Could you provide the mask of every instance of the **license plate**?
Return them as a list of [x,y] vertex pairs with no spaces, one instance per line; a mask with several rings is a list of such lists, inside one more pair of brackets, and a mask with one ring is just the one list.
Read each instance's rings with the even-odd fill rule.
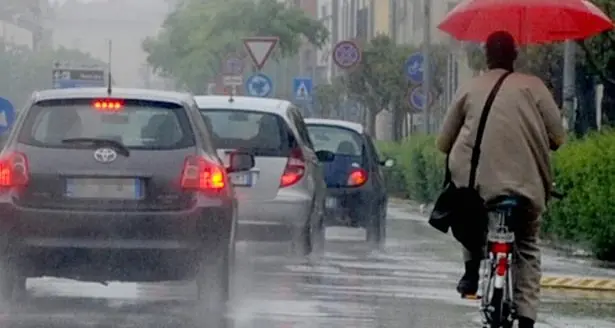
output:
[[332,197],[327,197],[325,201],[325,204],[326,208],[336,208],[337,206],[337,199]]
[[234,173],[230,174],[230,178],[231,182],[234,186],[238,186],[249,187],[253,186],[254,182],[255,182],[257,177],[257,173],[255,172],[237,172],[239,173]]
[[86,198],[97,199],[139,199],[143,198],[142,183],[140,179],[101,179],[79,178],[71,178],[66,180],[66,197],[88,199]]

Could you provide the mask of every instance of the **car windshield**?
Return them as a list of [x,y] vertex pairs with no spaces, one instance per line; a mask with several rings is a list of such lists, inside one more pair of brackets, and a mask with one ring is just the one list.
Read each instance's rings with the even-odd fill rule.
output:
[[57,100],[40,102],[34,105],[29,112],[19,137],[21,143],[40,147],[59,148],[74,148],[77,144],[65,142],[69,139],[79,139],[83,138],[106,139],[117,141],[127,148],[136,149],[175,149],[189,147],[195,144],[194,136],[185,112],[181,106],[169,103],[146,101],[124,101],[121,109],[112,111],[96,109],[93,105],[93,100]]
[[332,152],[338,155],[357,156],[362,156],[363,143],[359,134],[351,130],[341,127],[322,125],[308,125],[308,131],[316,151],[323,150]]
[[277,115],[273,114],[255,111],[216,109],[201,110],[202,116],[207,126],[212,133],[212,137],[214,144],[217,149],[241,149],[248,150],[255,155],[260,156],[287,157],[293,145],[294,139],[283,119]]

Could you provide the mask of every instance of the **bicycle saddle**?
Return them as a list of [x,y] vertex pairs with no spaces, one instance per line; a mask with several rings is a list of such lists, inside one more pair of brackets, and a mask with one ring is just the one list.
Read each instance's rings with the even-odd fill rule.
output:
[[487,200],[485,204],[488,210],[499,210],[522,209],[520,208],[526,209],[531,208],[531,201],[526,197],[518,195],[501,195],[488,200]]

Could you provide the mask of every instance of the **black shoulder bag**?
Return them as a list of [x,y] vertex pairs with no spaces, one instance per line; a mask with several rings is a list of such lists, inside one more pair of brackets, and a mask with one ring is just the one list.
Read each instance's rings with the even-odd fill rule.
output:
[[444,189],[436,201],[428,223],[441,232],[446,233],[451,229],[454,237],[467,249],[471,252],[480,252],[484,243],[484,234],[487,222],[487,213],[484,201],[475,186],[477,171],[481,150],[481,145],[488,115],[494,100],[503,82],[513,72],[505,72],[498,80],[489,94],[482,111],[477,132],[476,139],[472,152],[469,182],[467,187],[456,187],[452,180],[449,165],[449,157],[446,158],[446,168],[444,184]]

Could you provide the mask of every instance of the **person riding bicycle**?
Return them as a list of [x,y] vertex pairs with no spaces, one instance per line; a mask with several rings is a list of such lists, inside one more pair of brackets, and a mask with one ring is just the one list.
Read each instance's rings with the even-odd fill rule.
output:
[[[540,286],[541,270],[540,250],[537,243],[541,213],[545,210],[552,185],[550,150],[555,150],[565,142],[566,132],[563,126],[562,115],[549,90],[538,77],[519,73],[511,73],[504,82],[492,105],[484,133],[477,177],[477,189],[483,199],[489,200],[502,195],[517,195],[526,198],[531,205],[524,218],[520,218],[515,232],[518,256],[512,268],[516,275],[515,297],[520,328],[533,328],[536,320]],[[500,77],[507,72],[512,72],[518,52],[513,38],[508,32],[501,31],[490,34],[485,46],[488,71],[472,79],[459,88],[445,116],[442,128],[437,140],[438,149],[449,156],[449,166],[452,181],[458,186],[466,186],[469,179],[471,157],[481,113],[488,94]],[[464,249],[465,272],[456,289],[463,295],[475,295],[478,289],[480,265],[483,254],[472,254]]]

